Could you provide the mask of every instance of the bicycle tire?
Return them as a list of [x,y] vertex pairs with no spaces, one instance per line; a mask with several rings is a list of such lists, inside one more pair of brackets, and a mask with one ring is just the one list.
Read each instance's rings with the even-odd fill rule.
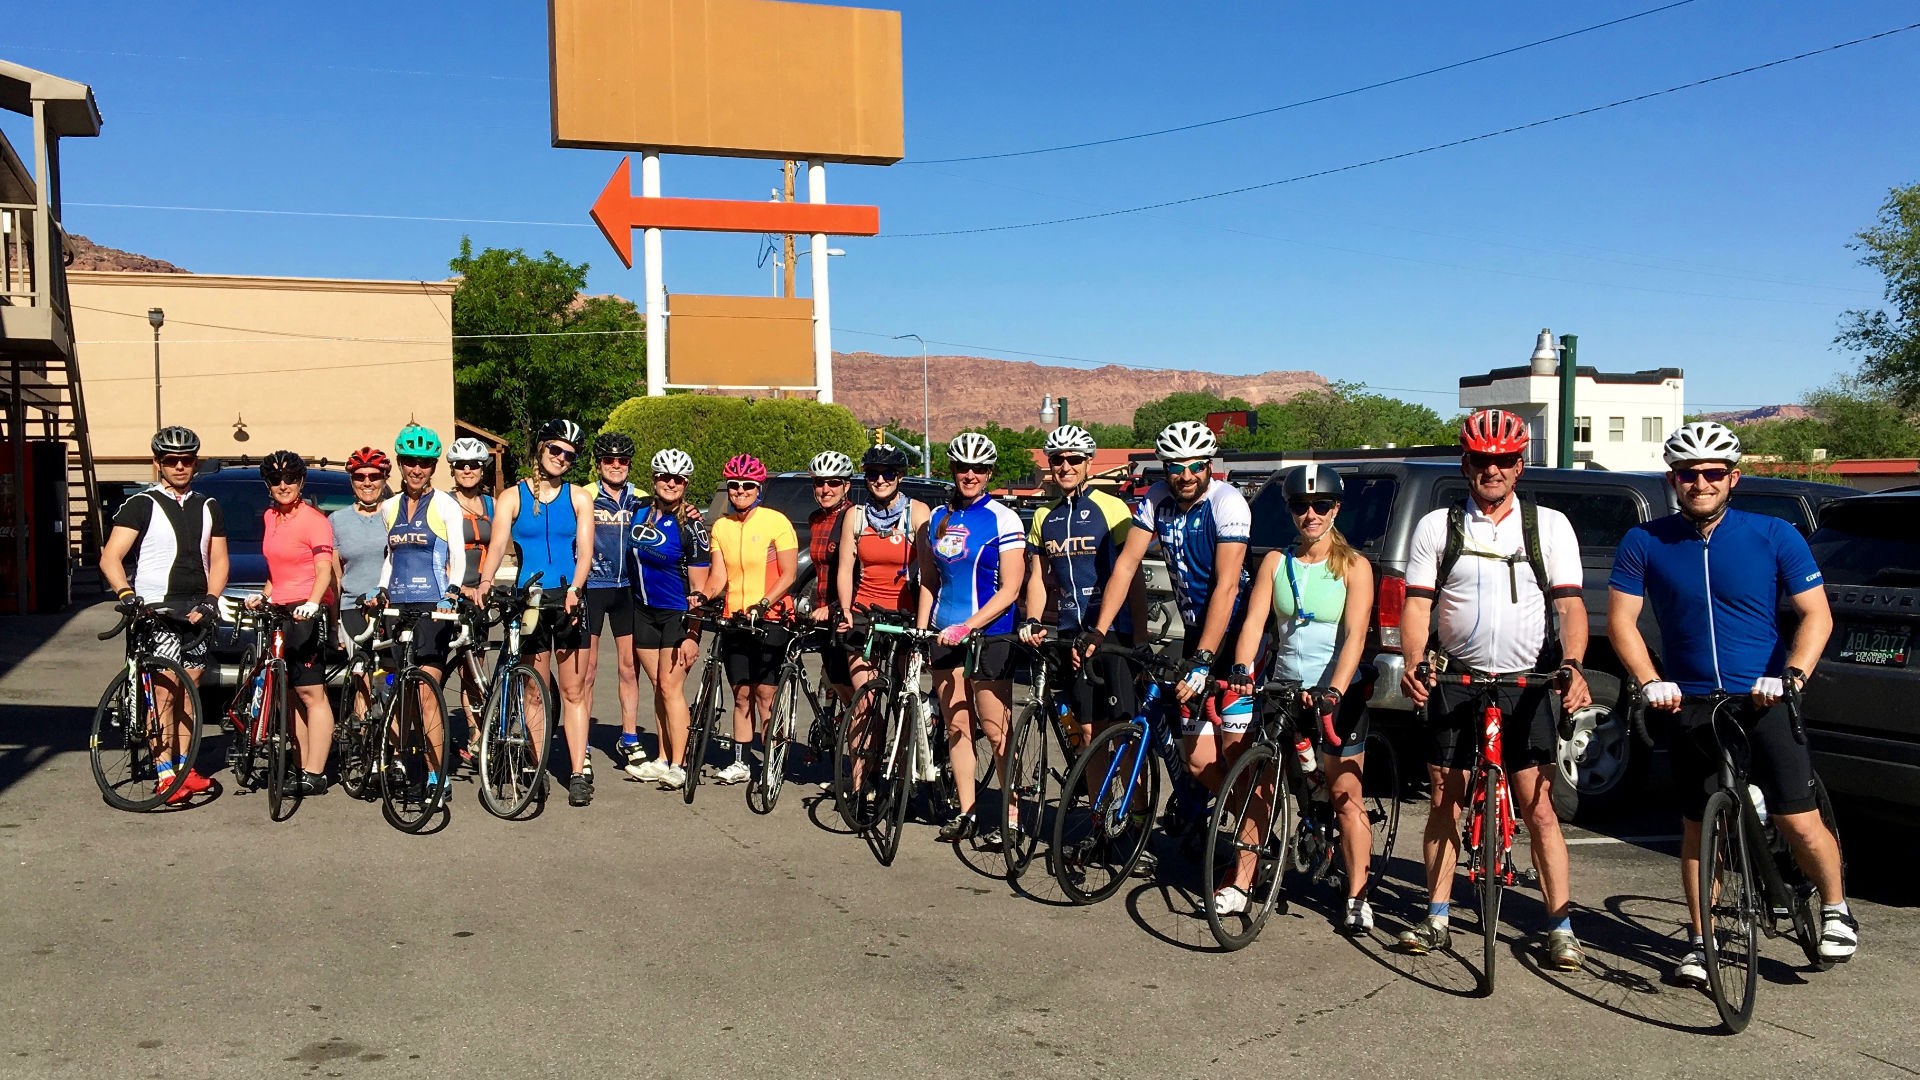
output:
[[1721,790],[1710,795],[1703,814],[1699,853],[1699,895],[1709,992],[1724,1025],[1733,1033],[1742,1032],[1752,1018],[1757,988],[1758,929],[1750,847],[1746,837],[1741,803],[1729,791]]
[[1504,775],[1498,768],[1488,768],[1483,772],[1478,809],[1478,857],[1481,872],[1477,887],[1477,897],[1483,944],[1482,994],[1491,996],[1495,987],[1497,963],[1499,915],[1504,887],[1501,815],[1504,809],[1501,803]]
[[[124,666],[107,686],[95,710],[89,741],[90,766],[103,799],[113,808],[139,813],[162,806],[186,781],[186,770],[176,770],[174,784],[158,789],[153,737],[159,719],[148,712],[145,695],[133,684]],[[184,756],[190,767],[197,758],[201,724],[201,701],[197,688],[179,663],[156,656],[141,657],[136,669],[150,677],[163,675],[181,689],[187,712],[187,743]],[[151,783],[154,789],[135,794]]]
[[376,714],[376,701],[369,691],[365,710],[357,715],[353,709],[357,689],[354,676],[350,671],[337,692],[335,742],[341,790],[351,799],[365,799],[372,787],[372,759],[376,749],[368,737],[370,718]]
[[[1159,775],[1145,725],[1137,721],[1114,726],[1096,737],[1083,750],[1063,781],[1052,841],[1055,877],[1064,895],[1080,906],[1100,902],[1114,895],[1137,866],[1150,840],[1152,817],[1159,800]],[[1098,791],[1089,797],[1084,780],[1092,762],[1103,756],[1109,760]]]
[[710,653],[703,676],[701,687],[690,715],[685,773],[686,777],[682,792],[684,804],[690,805],[694,802],[697,789],[700,783],[713,731],[727,705],[727,696],[722,690],[723,682],[717,657]]
[[784,667],[778,682],[772,712],[766,727],[763,760],[757,774],[749,779],[745,796],[749,810],[760,815],[770,814],[776,807],[785,783],[785,763],[797,726],[800,692],[800,672],[797,664]]
[[880,816],[875,852],[877,858],[882,866],[891,866],[897,856],[915,783],[912,767],[911,730],[910,721],[903,719],[900,723],[900,743],[894,756],[894,773],[887,791],[885,807]]
[[[290,688],[287,667],[283,659],[269,662],[266,688],[267,704],[270,710],[267,732],[267,771],[266,782],[270,820],[276,822],[286,820],[281,814],[290,793],[287,789],[288,755],[293,750],[293,739],[290,727]],[[298,797],[296,793],[293,800],[297,809]],[[290,818],[292,810],[285,815]]]
[[1364,744],[1362,783],[1362,808],[1368,818],[1372,835],[1366,879],[1358,895],[1364,900],[1369,898],[1377,883],[1385,876],[1397,838],[1400,815],[1400,777],[1397,757],[1390,741],[1382,735],[1370,732]]
[[1043,702],[1029,702],[1008,730],[1006,777],[1002,785],[1001,831],[1003,839],[1002,853],[1008,882],[1017,882],[1030,863],[1047,823],[1050,758],[1050,746],[1055,740],[1050,730],[1054,724]]
[[[836,741],[833,789],[836,807],[846,825],[855,832],[864,832],[876,826],[882,805],[878,799],[866,798],[879,776],[880,744],[884,738],[884,704],[890,680],[877,676],[863,685],[857,693]],[[859,732],[855,731],[855,717],[865,717],[859,723]],[[855,748],[856,738],[864,745]]]
[[[439,680],[421,668],[409,668],[396,679],[388,724],[383,724],[379,774],[383,816],[394,828],[410,834],[422,832],[443,806],[451,744],[447,734],[443,687]],[[441,745],[438,755],[431,754],[418,695],[426,691],[440,707]],[[427,782],[430,774],[438,773],[438,784]]]
[[[1293,800],[1287,785],[1283,761],[1271,744],[1260,742],[1246,749],[1223,780],[1207,825],[1203,858],[1203,886],[1200,899],[1211,931],[1217,943],[1226,951],[1236,951],[1254,942],[1277,903],[1287,859],[1285,849],[1293,835]],[[1213,898],[1236,868],[1240,855],[1248,850],[1255,855],[1254,875],[1246,890],[1248,899],[1245,911],[1225,916],[1216,911]],[[1263,812],[1255,804],[1255,797],[1264,785],[1270,803]],[[1254,824],[1254,837],[1245,836],[1249,816]]]
[[[490,814],[508,821],[520,817],[540,796],[544,789],[554,725],[554,703],[546,696],[546,684],[532,665],[520,662],[505,668],[498,668],[490,684],[477,721],[481,735],[475,770],[481,804]],[[541,723],[537,734],[529,720],[529,700]]]

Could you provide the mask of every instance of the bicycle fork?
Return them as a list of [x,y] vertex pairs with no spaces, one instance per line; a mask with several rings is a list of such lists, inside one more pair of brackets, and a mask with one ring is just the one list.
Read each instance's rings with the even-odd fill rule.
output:
[[[1483,748],[1484,768],[1477,771],[1468,792],[1468,821],[1465,840],[1469,858],[1469,881],[1478,884],[1484,874],[1496,874],[1501,885],[1510,887],[1516,881],[1511,856],[1512,841],[1516,826],[1504,769],[1502,715],[1498,708],[1490,705],[1483,712]],[[1497,866],[1489,867],[1481,864],[1479,855],[1484,830],[1490,827],[1499,830],[1500,847]],[[1483,801],[1488,785],[1492,785],[1492,808],[1495,821],[1490,824],[1477,809]]]

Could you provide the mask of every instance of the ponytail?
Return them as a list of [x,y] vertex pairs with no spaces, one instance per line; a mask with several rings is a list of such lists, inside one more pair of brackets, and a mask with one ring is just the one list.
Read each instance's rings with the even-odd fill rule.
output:
[[1361,557],[1336,527],[1329,527],[1330,546],[1327,564],[1332,577],[1336,580],[1343,580],[1346,570],[1352,565],[1352,561]]

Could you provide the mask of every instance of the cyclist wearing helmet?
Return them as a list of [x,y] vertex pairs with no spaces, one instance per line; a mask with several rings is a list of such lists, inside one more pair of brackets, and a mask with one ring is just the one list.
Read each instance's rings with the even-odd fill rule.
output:
[[[364,605],[378,590],[387,547],[388,528],[381,507],[388,494],[386,487],[392,464],[386,452],[372,447],[363,447],[349,455],[346,463],[355,505],[336,510],[328,517],[335,541],[333,574],[340,587],[339,615],[345,636],[356,639],[367,627],[367,615]],[[351,715],[363,715],[370,689],[363,675],[354,689]]]
[[[1349,545],[1334,525],[1345,487],[1339,474],[1328,466],[1306,465],[1287,471],[1281,485],[1298,538],[1290,549],[1269,551],[1254,574],[1246,619],[1238,639],[1231,679],[1237,692],[1249,695],[1268,612],[1272,613],[1273,647],[1269,678],[1299,682],[1302,713],[1320,717],[1308,730],[1318,746],[1342,840],[1347,894],[1341,930],[1352,935],[1373,929],[1372,910],[1364,898],[1372,832],[1362,800],[1363,753],[1368,730],[1365,685],[1355,686],[1373,606],[1374,588],[1372,565]],[[1213,902],[1222,915],[1244,912],[1256,865],[1249,851]]]
[[1460,686],[1433,687],[1427,657],[1437,652],[1448,670],[1504,674],[1550,671],[1563,696],[1558,709],[1549,692],[1549,679],[1495,693],[1504,714],[1503,763],[1518,811],[1526,823],[1549,926],[1546,963],[1559,970],[1576,970],[1585,957],[1569,921],[1570,891],[1567,851],[1551,798],[1558,715],[1585,707],[1592,700],[1580,668],[1588,640],[1588,616],[1580,593],[1584,577],[1577,538],[1566,516],[1514,495],[1530,437],[1524,420],[1510,412],[1490,408],[1470,415],[1460,427],[1461,464],[1471,497],[1462,505],[1433,510],[1418,522],[1411,538],[1402,626],[1403,655],[1414,661],[1402,677],[1402,689],[1417,707],[1425,706],[1433,743],[1430,748],[1431,810],[1423,841],[1429,897],[1427,918],[1399,937],[1401,948],[1419,954],[1448,947],[1450,899],[1461,837],[1457,820],[1471,766],[1480,748],[1480,695]]
[[636,603],[634,642],[638,661],[654,688],[654,709],[659,737],[659,755],[648,761],[629,760],[625,769],[635,780],[658,783],[663,790],[677,790],[685,785],[689,707],[682,689],[690,667],[698,653],[699,633],[689,614],[709,600],[702,590],[711,564],[709,539],[700,511],[684,498],[695,464],[685,451],[669,448],[657,452],[651,460],[653,496],[636,515],[628,537],[634,562],[632,580]]
[[[790,521],[778,511],[759,504],[767,471],[761,460],[743,453],[730,459],[722,469],[727,488],[727,512],[712,525],[712,546],[716,555],[705,590],[718,597],[724,588],[726,614],[781,619],[792,610],[788,592],[796,581],[798,539]],[[733,729],[734,761],[714,774],[716,784],[733,784],[748,780],[750,772],[744,756],[754,737],[756,716],[762,726],[771,714],[779,669],[787,638],[785,631],[771,625],[760,634],[741,627],[724,630],[719,643],[735,698]],[[702,762],[690,762],[688,767],[699,768]]]
[[491,539],[491,522],[494,510],[494,498],[488,489],[487,472],[493,461],[491,451],[478,438],[467,437],[456,440],[446,451],[454,486],[450,491],[462,511],[462,540],[466,561],[466,571],[461,584],[473,602],[479,603],[483,600],[480,576],[486,549]]
[[[1741,477],[1739,440],[1719,423],[1695,421],[1672,433],[1664,450],[1680,512],[1638,525],[1621,540],[1610,577],[1609,638],[1651,707],[1677,716],[1669,727],[1671,767],[1683,814],[1682,882],[1692,924],[1689,949],[1675,973],[1677,980],[1699,986],[1707,983],[1698,892],[1700,835],[1706,783],[1717,773],[1717,758],[1710,726],[1716,690],[1745,697],[1730,707],[1750,744],[1750,780],[1760,788],[1770,815],[1820,894],[1823,906],[1819,955],[1831,961],[1848,961],[1857,949],[1859,929],[1846,904],[1839,847],[1817,811],[1815,774],[1807,746],[1795,739],[1785,708],[1777,708],[1789,682],[1803,686],[1825,647],[1833,622],[1820,570],[1802,536],[1783,520],[1729,508],[1730,496]],[[1653,662],[1636,621],[1648,600],[1661,633],[1663,675]],[[1780,634],[1777,604],[1784,592],[1799,615],[1790,643]]]
[[[836,605],[834,588],[843,522],[852,504],[850,493],[854,464],[848,455],[829,449],[818,454],[810,461],[809,470],[817,508],[809,516],[808,523],[811,575],[805,594],[811,605],[809,617],[816,624],[831,626],[835,624]],[[835,644],[821,649],[822,670],[826,680],[845,705],[851,701],[851,676],[846,651]]]
[[[1223,744],[1244,734],[1252,720],[1251,700],[1229,692],[1219,699],[1219,733],[1198,700],[1227,678],[1232,663],[1226,647],[1237,638],[1244,611],[1249,574],[1245,565],[1251,522],[1249,504],[1234,486],[1211,479],[1211,461],[1219,446],[1214,434],[1203,422],[1181,421],[1169,425],[1156,437],[1156,453],[1166,470],[1166,479],[1151,486],[1135,512],[1134,525],[1113,568],[1112,580],[1131,582],[1150,543],[1158,537],[1185,630],[1181,649],[1191,668],[1174,692],[1184,715],[1183,740],[1189,771],[1211,790],[1216,789],[1229,763],[1222,759]],[[1084,634],[1089,652],[1114,625],[1125,593],[1108,588],[1090,633]]]
[[285,652],[289,681],[295,691],[293,702],[294,734],[300,765],[290,784],[301,795],[323,795],[328,785],[324,772],[333,737],[334,719],[327,694],[324,651],[327,643],[325,608],[333,603],[334,537],[328,517],[302,497],[308,467],[298,455],[282,449],[265,457],[259,470],[270,497],[264,516],[262,550],[269,578],[260,595],[248,600],[248,606],[256,610],[274,601],[294,619],[285,636]]
[[987,493],[997,460],[996,444],[980,433],[964,431],[948,444],[948,459],[956,487],[947,503],[932,511],[919,542],[920,582],[917,626],[940,631],[928,658],[940,711],[946,721],[949,758],[958,791],[959,813],[940,830],[939,841],[956,844],[979,833],[981,846],[992,850],[1001,842],[996,826],[980,831],[976,823],[974,732],[975,721],[991,743],[996,771],[1004,776],[1006,724],[1011,707],[1012,648],[1005,640],[977,648],[967,643],[968,636],[1006,634],[1014,628],[1013,606],[1019,594],[1025,568],[1025,538],[1018,515]]
[[[156,433],[150,445],[160,482],[129,497],[114,517],[113,527],[100,553],[99,572],[122,606],[134,601],[167,610],[175,620],[195,624],[216,617],[217,597],[226,587],[229,567],[223,516],[215,500],[191,489],[200,447],[199,437],[186,427],[169,426]],[[179,802],[212,786],[184,757],[188,720],[181,705],[185,691],[164,678],[156,678],[153,689],[156,714],[174,718],[166,746],[154,754],[157,773],[156,791],[173,790],[167,801]],[[180,663],[196,686],[205,667],[207,648],[204,639],[190,651],[182,652],[184,634],[161,628],[152,642],[155,654]],[[176,782],[176,773],[185,771],[185,782]]]
[[594,551],[585,589],[587,618],[586,697],[591,704],[598,666],[599,640],[603,623],[610,625],[616,648],[618,692],[622,732],[616,747],[621,762],[637,765],[646,759],[637,734],[638,682],[633,644],[634,597],[627,550],[629,529],[645,503],[628,480],[635,449],[634,441],[624,433],[609,431],[598,436],[593,443],[599,477],[590,490],[593,496]]
[[576,459],[584,437],[579,425],[568,419],[553,419],[536,432],[534,477],[502,493],[496,501],[496,521],[480,580],[491,582],[510,545],[518,551],[518,585],[525,588],[537,573],[545,597],[563,596],[559,605],[543,604],[538,630],[523,641],[523,651],[543,677],[555,678],[560,689],[562,727],[566,734],[570,760],[569,805],[587,806],[594,794],[588,757],[590,720],[580,592],[591,565],[594,547],[593,499],[586,489],[569,484],[564,477]]

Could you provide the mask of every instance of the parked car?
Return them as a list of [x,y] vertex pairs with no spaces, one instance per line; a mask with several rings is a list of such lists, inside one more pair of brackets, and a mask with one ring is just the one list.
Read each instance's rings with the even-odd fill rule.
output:
[[1823,573],[1835,624],[1820,663],[1809,680],[1805,699],[1806,725],[1816,766],[1829,789],[1910,824],[1920,819],[1920,712],[1912,704],[1920,694],[1920,675],[1911,658],[1915,624],[1920,621],[1920,493],[1863,495],[1824,507],[1809,545]]
[[[811,553],[806,538],[807,520],[817,506],[812,493],[812,479],[810,473],[797,471],[772,474],[763,486],[761,505],[777,510],[788,518],[800,538],[798,572],[800,581],[806,579],[812,568]],[[950,480],[909,476],[902,477],[900,491],[932,507],[948,500],[953,486]],[[722,484],[716,487],[705,516],[709,526],[728,510],[726,486]],[[864,476],[856,474],[852,479],[848,497],[859,504],[864,504],[869,500]]]

